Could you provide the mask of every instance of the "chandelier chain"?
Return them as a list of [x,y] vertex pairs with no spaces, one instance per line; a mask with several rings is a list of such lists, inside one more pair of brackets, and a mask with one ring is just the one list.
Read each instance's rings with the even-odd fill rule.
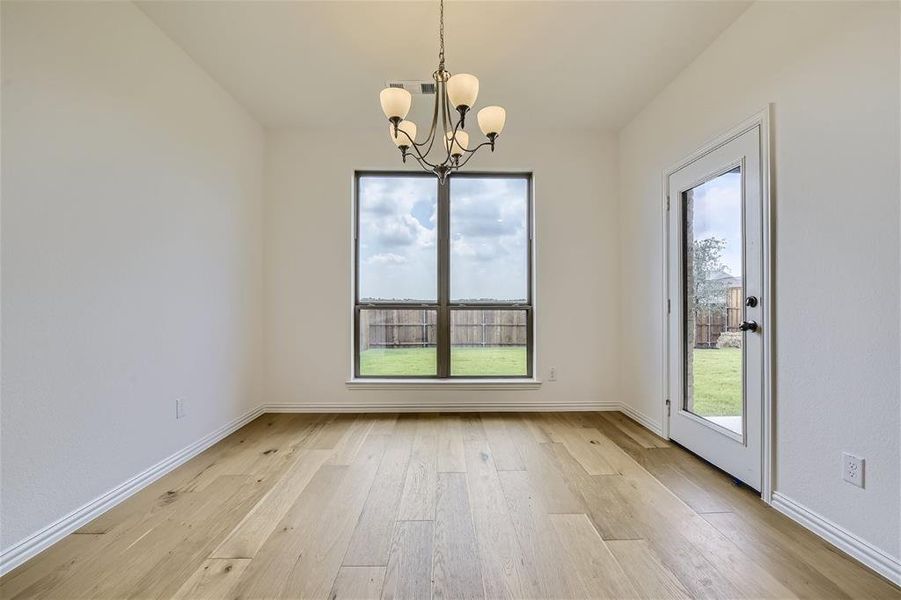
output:
[[439,58],[439,72],[443,72],[445,70],[444,27],[444,0],[440,0],[440,16],[439,37],[440,41]]

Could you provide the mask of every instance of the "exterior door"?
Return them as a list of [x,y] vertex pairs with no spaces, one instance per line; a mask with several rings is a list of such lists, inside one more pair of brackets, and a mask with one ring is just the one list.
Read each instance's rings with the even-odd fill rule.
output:
[[760,126],[752,127],[705,153],[668,175],[669,405],[669,437],[758,491],[761,487],[762,447],[762,419],[764,384],[763,303],[769,300],[763,294],[763,216]]

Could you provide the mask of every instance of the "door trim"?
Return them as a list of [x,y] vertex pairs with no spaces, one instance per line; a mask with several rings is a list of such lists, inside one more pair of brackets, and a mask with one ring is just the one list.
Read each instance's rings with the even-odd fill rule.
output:
[[662,177],[661,225],[662,253],[662,297],[661,301],[662,347],[660,362],[662,377],[661,421],[663,437],[669,439],[670,421],[669,391],[670,387],[669,367],[670,353],[669,321],[671,296],[669,286],[670,235],[669,230],[670,176],[684,167],[754,128],[759,128],[763,243],[762,248],[763,275],[761,308],[765,325],[761,331],[763,347],[763,404],[761,414],[761,497],[765,503],[771,504],[774,484],[774,438],[773,385],[775,368],[774,343],[774,313],[772,211],[771,147],[770,118],[772,105],[768,104],[765,108],[703,145],[688,156],[664,171]]

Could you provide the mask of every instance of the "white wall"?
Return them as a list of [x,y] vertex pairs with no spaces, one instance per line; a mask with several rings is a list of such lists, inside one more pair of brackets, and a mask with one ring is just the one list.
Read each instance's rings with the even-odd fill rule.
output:
[[[619,312],[618,276],[619,268],[618,220],[616,197],[616,137],[607,134],[577,134],[523,133],[523,121],[512,118],[496,152],[472,160],[471,169],[534,171],[537,253],[537,305],[536,314],[538,375],[545,379],[550,366],[559,368],[559,382],[545,382],[540,390],[479,392],[403,390],[348,390],[352,324],[350,319],[352,182],[355,169],[400,169],[401,162],[385,131],[272,131],[267,140],[266,177],[265,380],[268,403],[308,404],[325,408],[351,404],[365,407],[378,403],[405,403],[426,407],[429,403],[484,402],[600,403],[618,401],[617,316]],[[373,106],[373,119],[379,119],[378,108]]]
[[[663,171],[708,140],[773,102],[775,208],[776,490],[895,557],[899,556],[899,474],[899,405],[899,80],[899,7],[898,3],[756,3],[621,132],[622,321],[630,335],[623,336],[623,397],[634,408],[661,422],[663,393],[658,347],[662,344],[661,305],[661,179]],[[867,458],[867,488],[862,490],[841,481],[840,458],[842,450]]]
[[[262,174],[263,134],[256,122],[130,3],[2,3],[2,523],[3,550],[260,404],[259,379],[262,273]],[[177,397],[187,400],[187,416],[176,422],[174,404]]]

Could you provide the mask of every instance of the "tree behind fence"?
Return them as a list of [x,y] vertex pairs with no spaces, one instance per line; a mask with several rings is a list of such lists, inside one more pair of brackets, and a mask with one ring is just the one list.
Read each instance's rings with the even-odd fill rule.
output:
[[696,307],[694,320],[695,326],[695,348],[716,348],[718,339],[723,332],[737,332],[742,316],[742,287],[731,287],[726,290],[726,302],[724,308],[713,308],[702,306]]

